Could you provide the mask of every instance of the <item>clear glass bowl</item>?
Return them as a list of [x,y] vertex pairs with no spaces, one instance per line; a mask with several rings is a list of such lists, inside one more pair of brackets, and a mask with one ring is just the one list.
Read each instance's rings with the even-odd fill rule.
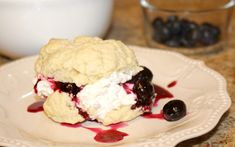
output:
[[143,10],[145,32],[146,38],[148,45],[155,48],[168,49],[178,51],[187,54],[202,54],[216,52],[222,49],[226,46],[227,35],[229,28],[232,11],[234,4],[234,0],[139,0]]

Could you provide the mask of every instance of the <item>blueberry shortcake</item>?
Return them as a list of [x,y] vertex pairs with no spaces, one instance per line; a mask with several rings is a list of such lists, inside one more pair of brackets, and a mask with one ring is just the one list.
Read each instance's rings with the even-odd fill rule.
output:
[[119,41],[113,40],[103,40],[99,38],[87,37],[78,37],[72,41],[60,39],[51,39],[48,44],[43,47],[35,64],[36,78],[34,88],[36,94],[45,99],[43,106],[45,114],[50,118],[56,122],[60,122],[73,124],[89,120],[94,120],[106,125],[132,120],[143,113],[151,111],[153,100],[156,95],[152,83],[152,72],[146,67],[139,65],[132,49],[131,49]]

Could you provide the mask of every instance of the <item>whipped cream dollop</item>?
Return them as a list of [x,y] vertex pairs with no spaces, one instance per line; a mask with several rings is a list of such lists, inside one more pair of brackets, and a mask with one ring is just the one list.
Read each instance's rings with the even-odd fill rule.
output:
[[104,118],[107,113],[122,106],[135,104],[136,95],[133,93],[127,93],[121,84],[131,79],[133,74],[133,71],[127,71],[125,72],[113,72],[109,77],[103,78],[96,82],[92,84],[90,84],[84,87],[77,95],[78,98],[80,102],[78,107],[80,107],[84,110],[89,112],[90,118],[94,119],[99,118]]
[[40,96],[46,97],[53,93],[54,91],[51,87],[51,83],[46,80],[41,80],[43,81],[39,81],[37,84],[37,88],[38,94]]
[[54,80],[45,78],[44,76],[39,74],[40,75],[37,75],[33,81],[33,82],[35,86],[36,93],[41,97],[45,98],[47,97],[54,92],[55,83]]

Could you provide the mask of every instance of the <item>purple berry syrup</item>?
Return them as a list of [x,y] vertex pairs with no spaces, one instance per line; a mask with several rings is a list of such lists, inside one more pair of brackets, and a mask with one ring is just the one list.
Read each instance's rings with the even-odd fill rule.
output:
[[43,107],[44,101],[39,101],[35,102],[28,106],[27,111],[33,113],[44,111]]

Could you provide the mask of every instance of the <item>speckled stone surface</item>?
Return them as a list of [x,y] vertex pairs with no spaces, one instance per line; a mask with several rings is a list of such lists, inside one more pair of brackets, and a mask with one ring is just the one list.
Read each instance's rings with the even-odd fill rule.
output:
[[[232,29],[229,35],[230,38],[228,42],[228,45],[225,50],[216,54],[208,55],[190,55],[190,57],[204,61],[206,65],[222,74],[227,81],[228,85],[228,91],[232,100],[232,105],[229,111],[225,113],[221,120],[218,124],[213,130],[206,134],[202,136],[181,142],[177,147],[235,147],[235,38],[235,17],[232,22]],[[147,46],[144,36],[142,17],[142,12],[138,0],[116,0],[115,4],[113,17],[112,24],[106,38],[111,38],[118,39],[122,41],[127,44],[145,46]],[[0,66],[13,60],[11,60],[0,56]]]

